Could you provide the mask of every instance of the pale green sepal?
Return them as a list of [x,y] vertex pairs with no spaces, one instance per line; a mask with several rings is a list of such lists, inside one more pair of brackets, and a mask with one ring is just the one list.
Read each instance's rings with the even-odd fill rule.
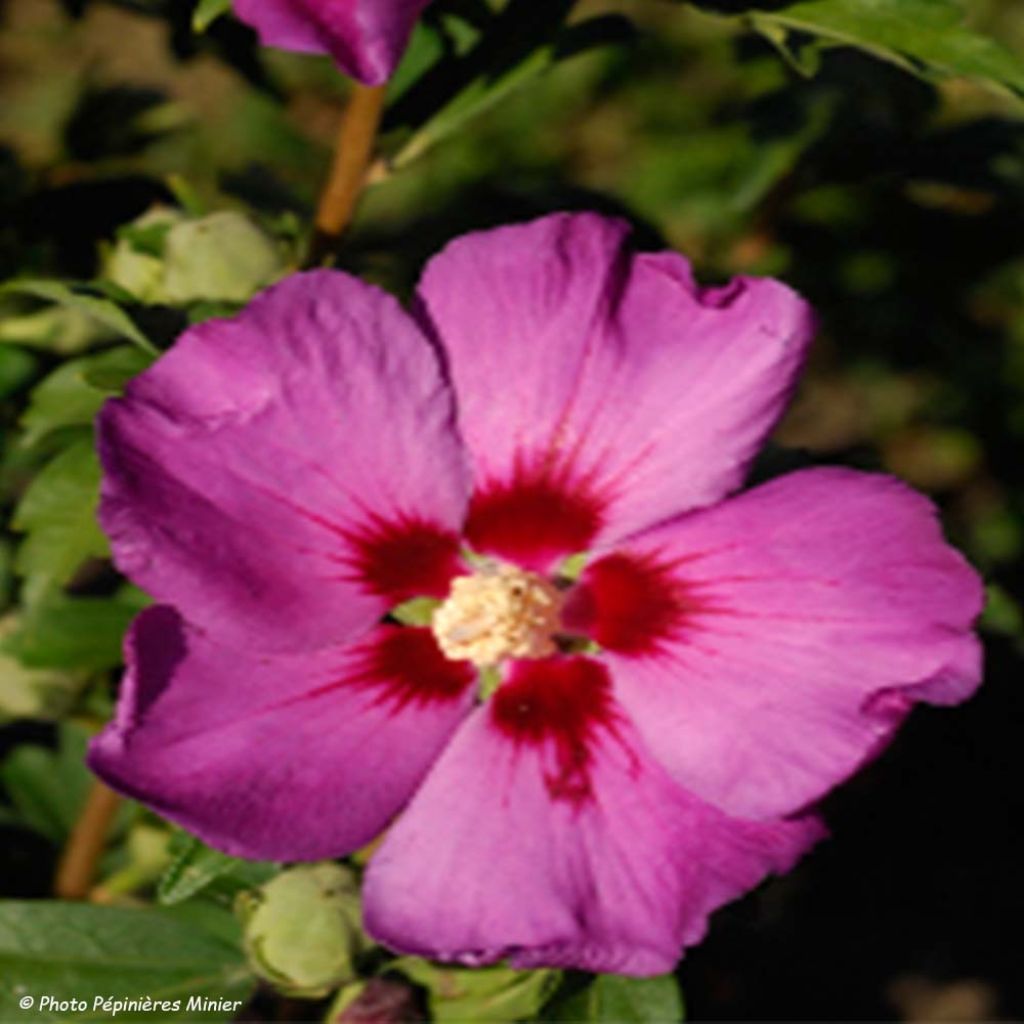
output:
[[398,605],[390,610],[390,615],[403,625],[424,627],[431,624],[434,611],[442,603],[438,599],[427,597],[416,597]]
[[502,681],[500,669],[495,666],[489,666],[480,670],[478,693],[482,700],[488,699],[497,691],[500,686]]
[[579,578],[588,561],[590,556],[588,552],[579,552],[564,559],[558,569],[557,576],[562,579],[569,581],[574,581]]

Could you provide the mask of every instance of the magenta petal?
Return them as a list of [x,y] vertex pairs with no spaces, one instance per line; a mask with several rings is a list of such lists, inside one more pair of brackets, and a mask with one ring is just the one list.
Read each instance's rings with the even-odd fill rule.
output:
[[606,672],[599,663],[576,658],[521,663],[486,708],[480,709],[463,725],[371,862],[364,891],[366,922],[371,933],[394,950],[476,965],[508,957],[515,967],[560,966],[638,975],[658,974],[672,969],[684,946],[700,941],[710,912],[749,889],[770,872],[786,871],[822,831],[812,819],[757,824],[732,819],[677,786],[647,753],[610,698]]
[[805,302],[778,281],[741,278],[722,288],[703,289],[695,285],[687,261],[672,253],[631,255],[624,248],[627,225],[598,216],[560,214],[522,225],[471,235],[454,242],[429,264],[419,288],[422,311],[448,353],[459,402],[460,424],[476,465],[476,491],[466,535],[477,547],[541,567],[563,554],[626,535],[686,509],[709,504],[740,484],[749,461],[782,410],[812,334],[813,318]]
[[186,623],[171,608],[156,606],[139,615],[126,642],[127,671],[115,720],[91,745],[90,767],[114,788],[140,800],[221,850],[244,857],[296,860],[338,856],[355,850],[376,836],[400,810],[471,705],[474,675],[466,665],[445,661],[427,631],[383,626],[357,645],[267,658],[219,645]]
[[452,571],[467,498],[465,456],[453,424],[452,399],[431,346],[392,298],[343,274],[324,271],[293,276],[259,296],[235,319],[208,322],[187,332],[167,355],[130,385],[125,398],[108,403],[100,418],[100,448],[105,471],[100,515],[120,570],[159,600],[177,606],[185,618],[237,646],[268,650],[295,650],[339,642],[367,628],[388,607],[416,592],[444,593]]
[[[792,813],[819,797],[883,748],[916,700],[950,704],[968,698],[980,681],[980,647],[970,628],[982,605],[981,581],[964,559],[944,542],[932,503],[892,478],[838,469],[793,473],[710,509],[680,519],[636,538],[592,570],[591,629],[604,640],[620,699],[653,753],[679,783],[733,814],[760,819]],[[642,588],[622,566],[646,566]],[[637,644],[647,623],[649,645]],[[675,614],[666,614],[666,601],[675,602]]]
[[254,27],[265,45],[303,52],[329,53],[343,71],[366,84],[380,84],[389,77],[398,63],[416,20],[430,0],[233,0],[236,16]]

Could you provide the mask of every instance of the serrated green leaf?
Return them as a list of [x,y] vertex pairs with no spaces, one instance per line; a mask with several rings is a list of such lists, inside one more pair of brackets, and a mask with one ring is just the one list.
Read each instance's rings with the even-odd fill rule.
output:
[[26,279],[7,282],[0,287],[0,295],[24,295],[80,311],[115,334],[131,341],[145,351],[156,354],[156,349],[124,311],[110,300],[73,289],[63,282],[47,280]]
[[17,658],[24,666],[40,668],[52,668],[92,672],[110,669],[120,664],[122,639],[128,626],[138,611],[138,606],[129,601],[115,598],[76,598],[58,596],[50,597],[29,609],[23,617],[16,631],[0,641],[0,649]]
[[192,26],[194,31],[200,33],[205,31],[213,21],[231,10],[231,0],[200,0],[193,15]]
[[242,876],[239,888],[253,887],[270,878],[276,869],[274,865],[262,862],[250,862],[224,854],[207,846],[194,837],[180,834],[175,840],[172,850],[175,858],[160,880],[157,891],[159,901],[165,905],[175,905],[191,898],[226,876]]
[[28,406],[21,421],[25,429],[24,444],[32,445],[54,430],[69,427],[90,425],[106,399],[111,395],[120,393],[127,382],[152,363],[152,356],[132,346],[124,345],[64,363],[42,381],[31,393]]
[[993,39],[974,31],[964,24],[964,7],[955,0],[806,0],[770,10],[761,10],[753,3],[748,16],[752,26],[798,61],[787,41],[789,31],[805,32],[834,44],[859,48],[925,77],[964,77],[1024,98],[1024,61]]
[[[0,903],[0,1020],[28,1019],[18,1001],[30,996],[34,1001],[31,1020],[78,1021],[231,1020],[252,991],[254,981],[237,947],[171,910],[118,908],[42,901]],[[86,1008],[71,1013],[45,1005],[44,995],[56,1000],[82,1000]],[[189,1006],[189,999],[228,1000],[231,1009],[209,1010]],[[133,1008],[123,1005],[126,1000],[165,1000],[166,1006]]]
[[74,442],[43,467],[26,491],[15,512],[12,522],[13,528],[27,534],[16,554],[15,569],[25,580],[25,603],[32,606],[65,584],[87,558],[104,557],[108,551],[108,543],[96,520],[96,510],[101,472],[91,436]]
[[[408,165],[444,139],[461,129],[465,123],[485,113],[513,92],[549,69],[560,60],[608,42],[610,37],[599,34],[594,38],[565,26],[573,4],[560,0],[540,7],[532,0],[511,0],[499,14],[492,19],[474,47],[467,53],[444,63],[444,67],[430,70],[400,98],[389,112],[385,122],[387,127],[406,126],[413,128],[412,134],[389,161],[395,169]],[[440,89],[437,80],[438,70],[442,72]]]

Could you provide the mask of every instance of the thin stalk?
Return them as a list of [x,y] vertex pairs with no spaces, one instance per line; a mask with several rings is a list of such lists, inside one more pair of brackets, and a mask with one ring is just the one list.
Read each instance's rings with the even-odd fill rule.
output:
[[54,892],[57,897],[69,900],[83,900],[87,898],[97,873],[99,860],[105,848],[110,827],[121,802],[121,798],[97,779],[93,784],[66,845],[59,863],[54,882]]
[[315,230],[307,262],[309,266],[321,265],[330,257],[351,220],[361,193],[366,183],[384,105],[386,86],[366,86],[356,83],[343,115],[331,169],[321,195],[315,219]]

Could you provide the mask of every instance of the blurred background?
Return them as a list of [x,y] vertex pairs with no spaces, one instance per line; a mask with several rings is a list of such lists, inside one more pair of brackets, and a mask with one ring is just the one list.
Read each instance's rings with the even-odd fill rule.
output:
[[[679,970],[691,1020],[980,1020],[1024,1018],[1021,954],[1024,748],[1020,659],[1024,644],[1024,99],[956,77],[931,82],[858,49],[794,45],[787,56],[727,14],[656,0],[584,0],[573,18],[599,16],[609,44],[564,55],[551,70],[520,82],[428,146],[408,143],[426,93],[409,88],[437,40],[424,28],[395,81],[383,145],[403,167],[380,165],[340,255],[341,264],[404,295],[425,259],[455,234],[556,209],[587,208],[619,213],[636,223],[641,246],[680,248],[709,282],[739,273],[779,275],[809,298],[822,315],[821,333],[801,390],[755,474],[764,476],[819,461],[894,472],[932,496],[942,507],[947,533],[987,578],[987,682],[976,699],[958,710],[917,710],[893,747],[824,805],[832,836],[795,872],[717,914],[708,941],[689,954]],[[188,320],[231,304],[233,282],[207,295],[163,249],[161,219],[236,210],[258,226],[265,253],[241,229],[255,284],[293,262],[327,165],[348,85],[326,60],[262,51],[247,30],[227,17],[195,35],[190,2],[8,0],[0,5],[0,277],[102,282],[148,339],[166,345]],[[0,887],[5,898],[46,896],[59,850],[89,782],[79,760],[84,733],[108,711],[120,631],[141,599],[114,579],[85,509],[67,541],[69,511],[92,484],[87,465],[61,482],[66,491],[25,503],[26,490],[79,442],[103,395],[82,393],[81,373],[101,392],[140,367],[110,340],[126,330],[76,302],[39,288],[0,293],[0,503],[19,512],[0,542],[0,730]],[[1017,0],[975,0],[970,23],[1024,60],[1024,6]],[[24,610],[24,588],[50,588],[46,615]],[[36,530],[36,548],[26,554],[21,535]],[[179,213],[146,216],[158,204]]]

